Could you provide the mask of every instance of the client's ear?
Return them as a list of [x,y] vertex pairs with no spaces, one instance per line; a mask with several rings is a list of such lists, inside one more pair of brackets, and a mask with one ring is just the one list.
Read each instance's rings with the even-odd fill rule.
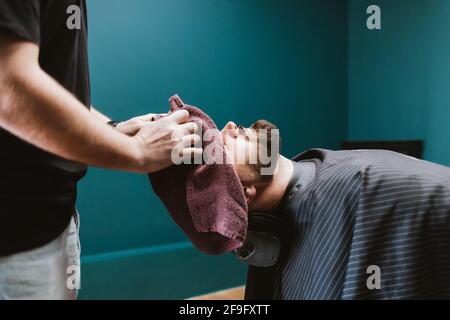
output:
[[247,204],[251,204],[255,198],[256,196],[256,189],[254,185],[250,185],[252,186],[244,186],[244,191],[247,202]]

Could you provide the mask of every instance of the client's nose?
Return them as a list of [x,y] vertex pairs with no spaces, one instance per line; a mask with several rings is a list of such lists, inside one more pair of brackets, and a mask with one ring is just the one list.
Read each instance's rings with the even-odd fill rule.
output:
[[238,134],[238,128],[236,124],[233,122],[231,121],[226,124],[221,133],[225,144],[227,144],[228,140],[227,138],[231,138],[233,139],[237,138]]
[[235,129],[236,128],[236,124],[234,122],[230,121],[225,125],[225,126],[223,130],[231,129]]
[[233,122],[231,121],[226,124],[221,133],[225,136],[226,135],[230,135],[235,136],[237,132],[237,125]]

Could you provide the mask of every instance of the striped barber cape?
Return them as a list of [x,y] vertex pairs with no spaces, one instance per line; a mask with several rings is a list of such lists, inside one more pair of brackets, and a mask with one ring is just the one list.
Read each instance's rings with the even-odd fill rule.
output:
[[289,248],[288,259],[276,268],[273,292],[276,299],[450,299],[450,168],[388,151],[375,150],[335,151],[312,149],[296,157],[294,161],[316,161],[316,177],[303,193],[297,210],[288,217],[294,237]]

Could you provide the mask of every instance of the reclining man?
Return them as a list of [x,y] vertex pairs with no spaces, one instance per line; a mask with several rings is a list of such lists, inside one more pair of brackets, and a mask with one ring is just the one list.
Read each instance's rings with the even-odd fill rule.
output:
[[[221,131],[228,154],[233,161],[244,190],[249,209],[250,229],[252,217],[261,211],[282,221],[282,231],[276,235],[283,239],[281,254],[276,266],[265,268],[250,266],[247,282],[247,299],[415,299],[450,298],[450,205],[450,168],[388,151],[378,150],[334,151],[316,149],[307,151],[290,160],[277,153],[277,148],[273,148],[271,134],[278,131],[274,125],[266,121],[258,121],[249,128],[244,128],[231,122]],[[264,166],[259,162],[251,165],[248,158],[258,153],[264,147],[275,163],[275,170],[272,175],[264,176],[261,170]]]

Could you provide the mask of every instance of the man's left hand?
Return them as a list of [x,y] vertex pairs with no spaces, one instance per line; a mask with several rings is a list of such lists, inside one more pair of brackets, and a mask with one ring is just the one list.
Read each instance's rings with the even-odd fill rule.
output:
[[116,130],[120,132],[129,136],[133,136],[137,134],[141,129],[150,123],[159,119],[162,117],[166,116],[168,114],[146,114],[148,115],[139,116],[131,119],[124,122],[120,122],[116,127]]

